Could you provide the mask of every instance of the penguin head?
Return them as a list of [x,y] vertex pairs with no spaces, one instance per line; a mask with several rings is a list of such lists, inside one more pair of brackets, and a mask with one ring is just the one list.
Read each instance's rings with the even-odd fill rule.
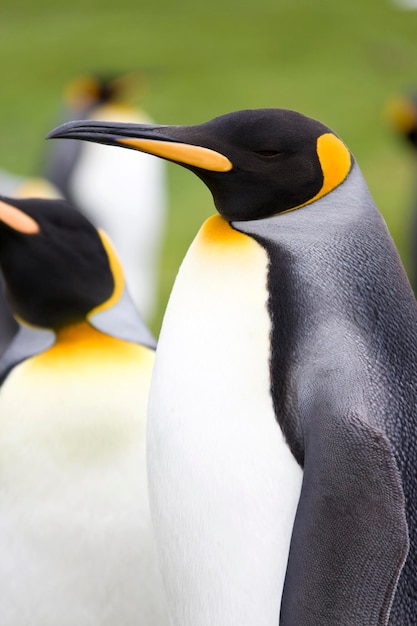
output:
[[388,125],[391,127],[394,132],[406,139],[413,148],[417,151],[417,93],[411,91],[400,96],[390,98],[386,104],[384,110],[384,116]]
[[139,99],[143,94],[145,82],[145,77],[144,73],[131,71],[127,73],[106,75],[94,72],[81,76],[75,78],[69,82],[64,91],[64,101],[69,110],[76,111],[83,111],[87,112],[103,105],[116,104],[132,104]]
[[210,188],[218,212],[228,221],[260,219],[298,208],[310,203],[329,192],[344,181],[351,169],[352,157],[349,151],[339,138],[325,125],[294,111],[282,109],[257,109],[240,111],[220,116],[203,124],[192,126],[159,126],[86,121],[68,122],[50,133],[49,137],[72,138],[126,147],[150,153],[180,164],[193,171]]
[[111,299],[117,286],[106,246],[105,235],[98,232],[89,221],[64,200],[22,199],[0,197],[0,267],[4,276],[7,297],[15,315],[29,325],[56,329],[85,319],[88,314]]

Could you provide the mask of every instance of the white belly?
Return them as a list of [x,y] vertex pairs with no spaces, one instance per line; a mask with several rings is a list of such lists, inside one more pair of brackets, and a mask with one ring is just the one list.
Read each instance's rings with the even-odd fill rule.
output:
[[66,375],[61,366],[40,368],[28,361],[17,367],[6,381],[0,395],[0,620],[1,626],[115,626],[164,626],[166,622],[164,599],[155,553],[148,506],[145,464],[145,412],[152,357],[146,354],[141,365],[134,354],[126,360],[111,359],[90,362],[88,354],[81,353]]
[[[158,279],[158,262],[165,229],[166,213],[166,204],[165,165],[162,160],[151,155],[130,150],[114,150],[108,146],[86,142],[82,147],[74,170],[71,175],[70,189],[72,196],[86,216],[96,225],[100,226],[111,237],[123,267],[128,287],[134,301],[144,318],[149,320],[154,312]],[[141,123],[150,122],[129,109],[125,111],[110,107],[94,112],[94,119]]]
[[270,392],[269,356],[270,322],[266,306],[267,255],[254,240],[231,229],[217,216],[206,223],[189,250],[177,278],[165,317],[158,348],[151,391],[148,437],[148,464],[152,513],[172,620],[174,626],[277,626],[291,533],[301,487],[302,472],[289,451],[275,417]]

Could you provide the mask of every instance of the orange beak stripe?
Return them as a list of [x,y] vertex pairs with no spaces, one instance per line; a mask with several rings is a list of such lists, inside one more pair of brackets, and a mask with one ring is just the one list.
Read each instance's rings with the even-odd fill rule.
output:
[[122,138],[117,140],[118,143],[126,145],[141,151],[184,164],[200,168],[206,170],[220,172],[226,172],[232,169],[233,165],[227,157],[213,150],[204,147],[173,142],[167,142],[158,140],[135,138]]
[[16,231],[30,235],[37,234],[40,232],[40,228],[37,222],[31,217],[19,209],[0,200],[0,221],[1,221]]

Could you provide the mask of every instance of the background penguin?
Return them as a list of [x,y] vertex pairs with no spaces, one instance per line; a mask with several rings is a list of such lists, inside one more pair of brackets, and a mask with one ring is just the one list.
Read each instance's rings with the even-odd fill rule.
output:
[[[417,157],[417,93],[409,92],[391,99],[387,102],[384,113],[384,117],[394,132],[406,142]],[[417,181],[417,167],[415,167],[413,186],[411,196],[412,205],[411,210],[412,219],[411,228],[411,280],[415,293],[417,293]]]
[[[160,255],[165,232],[167,209],[165,170],[163,162],[144,154],[123,153],[122,158],[117,158],[113,150],[99,145],[68,142],[56,142],[45,151],[41,173],[55,187],[93,223],[107,232],[111,238],[121,261],[132,298],[145,320],[150,321],[156,307]],[[62,121],[86,118],[141,123],[152,123],[151,118],[137,104],[145,88],[145,76],[137,71],[120,75],[104,76],[93,74],[79,77],[70,82],[65,90],[64,107],[61,116]]]
[[[164,238],[167,207],[165,173],[162,161],[142,154],[123,153],[124,159],[117,158],[113,151],[99,146],[66,141],[53,144],[41,157],[38,176],[22,177],[0,169],[0,194],[17,197],[66,198],[97,226],[103,228],[110,236],[122,261],[131,294],[142,316],[149,322],[154,314],[158,295],[160,254]],[[151,122],[150,117],[137,105],[146,84],[144,73],[132,72],[113,76],[85,75],[74,79],[66,86],[60,120],[88,117],[116,119],[135,122]],[[0,355],[5,351],[18,328],[4,295],[0,275]]]
[[[57,199],[61,197],[60,191],[45,179],[40,177],[25,177],[17,176],[5,170],[0,169],[0,194],[21,197],[30,197],[53,198]],[[11,310],[4,293],[4,282],[0,271],[0,356],[3,354],[18,330],[18,325]]]
[[0,374],[3,381],[0,396],[0,610],[2,626],[55,626],[166,625],[164,601],[151,532],[146,483],[145,452],[146,405],[156,342],[137,313],[125,287],[121,267],[107,237],[64,201],[0,198],[0,265],[4,275],[9,301],[22,327],[0,360]]
[[178,626],[277,626],[377,626],[414,624],[417,613],[416,520],[417,307],[397,252],[354,159],[342,141],[326,126],[291,110],[267,109],[235,112],[196,126],[142,126],[84,121],[66,124],[49,135],[102,142],[150,152],[188,167],[210,187],[219,216],[207,220],[191,246],[178,273],[163,322],[151,388],[148,457],[152,511],[173,625]]
[[[123,153],[123,158],[117,158],[113,151],[102,146],[68,142],[56,142],[44,151],[40,158],[37,176],[21,177],[0,169],[0,194],[21,197],[65,198],[98,227],[103,228],[111,238],[121,261],[132,298],[145,320],[149,322],[154,314],[157,300],[160,255],[164,238],[167,213],[167,198],[164,163],[145,154]],[[150,116],[137,105],[145,87],[146,78],[143,73],[131,72],[123,74],[103,76],[93,73],[78,77],[68,83],[63,96],[63,105],[59,115],[59,121],[81,119],[85,117],[142,123],[152,123]],[[2,330],[0,322],[0,354]]]

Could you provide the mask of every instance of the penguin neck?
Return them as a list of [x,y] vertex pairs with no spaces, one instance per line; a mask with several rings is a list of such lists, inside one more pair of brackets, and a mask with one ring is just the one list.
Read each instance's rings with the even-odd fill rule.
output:
[[[276,268],[282,280],[284,271],[292,274],[286,278],[293,280],[297,277],[304,281],[306,290],[331,290],[343,288],[345,279],[351,283],[353,275],[364,273],[364,263],[368,261],[365,273],[378,281],[381,268],[377,266],[379,251],[378,234],[382,234],[389,240],[386,227],[372,199],[358,166],[355,162],[348,178],[334,190],[308,206],[284,214],[280,214],[266,219],[231,223],[234,228],[252,237],[264,246],[270,258],[272,270]],[[392,244],[389,254],[398,256]],[[283,266],[277,257],[272,261],[277,256],[286,260]],[[360,258],[363,254],[368,255],[369,259]],[[273,280],[278,277],[270,275]]]
[[232,228],[229,222],[219,215],[213,215],[206,220],[201,229],[198,236],[201,244],[210,254],[221,255],[225,253],[230,256],[232,252],[236,254],[242,253],[243,249],[247,246],[250,241],[246,235]]
[[52,356],[56,359],[61,356],[64,359],[70,357],[76,359],[78,355],[94,359],[99,358],[99,354],[112,353],[117,354],[125,351],[132,347],[137,348],[138,346],[124,340],[112,336],[98,330],[91,325],[85,320],[72,324],[55,330],[56,336],[56,341],[52,347],[43,354]]
[[60,345],[61,347],[68,346],[77,342],[88,342],[89,344],[103,341],[107,335],[105,335],[93,327],[85,320],[82,320],[55,330],[56,338],[56,345]]
[[56,342],[44,355],[53,356],[54,359],[71,357],[72,359],[77,358],[77,355],[85,355],[81,358],[86,358],[87,354],[93,359],[97,358],[99,354],[103,354],[109,352],[118,352],[121,345],[127,342],[106,334],[96,329],[85,320],[83,320],[75,323],[55,330],[56,336]]
[[345,371],[351,367],[344,357],[348,354],[355,354],[357,372],[366,366],[366,353],[373,353],[375,347],[370,339],[376,334],[386,338],[387,344],[379,347],[378,360],[390,368],[389,352],[398,348],[387,343],[392,340],[383,330],[388,327],[397,329],[395,341],[405,349],[413,330],[408,328],[406,323],[398,324],[397,315],[407,320],[415,307],[411,292],[404,288],[406,277],[391,239],[383,220],[375,206],[358,167],[354,165],[349,177],[337,189],[304,208],[263,220],[232,223],[233,227],[252,237],[265,248],[269,259],[268,287],[269,295],[268,307],[272,324],[271,335],[271,374],[274,384],[275,414],[288,416],[281,426],[297,461],[303,466],[304,460],[303,439],[298,432],[297,410],[291,408],[295,399],[291,395],[297,369],[301,362],[305,368],[308,358],[315,364],[323,357],[323,363],[328,362],[331,353],[342,379]]
[[131,348],[136,350],[141,349],[152,352],[153,350],[134,342],[107,333],[93,326],[87,320],[83,320],[54,330],[56,337],[56,341],[50,350],[65,352],[75,350],[80,346],[85,351],[95,352],[100,351],[125,351]]
[[44,367],[58,376],[61,371],[72,371],[75,379],[82,372],[88,377],[92,364],[94,369],[114,367],[116,363],[128,364],[133,363],[146,363],[154,358],[154,351],[144,346],[120,338],[114,337],[91,326],[85,319],[73,324],[54,330],[56,341],[51,347],[30,359],[29,362],[35,365]]

